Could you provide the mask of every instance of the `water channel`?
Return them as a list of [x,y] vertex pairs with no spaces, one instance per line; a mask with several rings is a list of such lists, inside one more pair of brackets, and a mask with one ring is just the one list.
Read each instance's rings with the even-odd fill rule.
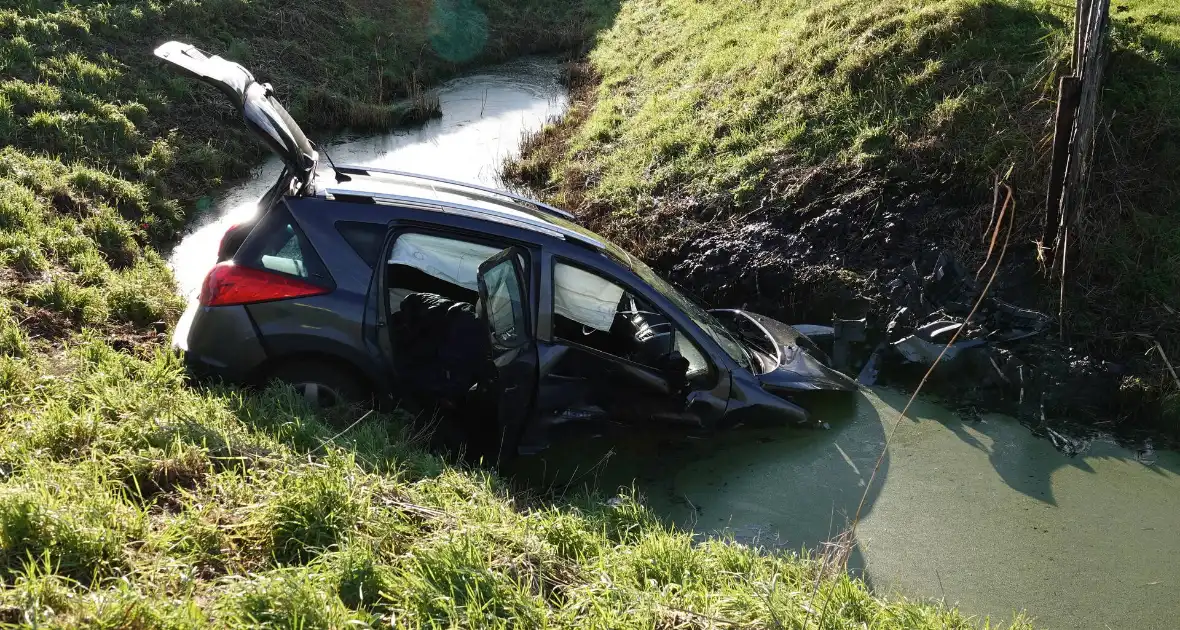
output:
[[[945,600],[970,614],[1001,623],[1023,608],[1044,628],[1175,628],[1180,621],[1180,453],[1135,452],[1101,440],[1092,441],[1079,453],[1069,457],[1013,419],[992,415],[969,421],[930,401],[920,401],[898,426],[892,446],[867,494],[851,564],[878,592]],[[722,533],[757,544],[792,549],[813,548],[841,531],[852,518],[905,395],[877,387],[858,394],[854,410],[816,410],[830,430],[738,430],[711,440],[670,440],[649,436],[556,446],[531,464],[548,478],[591,479],[604,490],[635,484],[656,512],[680,526],[704,534]],[[559,83],[560,68],[548,59],[527,59],[448,82],[439,89],[443,117],[419,128],[366,137],[341,136],[327,144],[334,161],[409,170],[495,186],[497,165],[516,150],[521,137],[562,112],[568,100]],[[220,192],[169,258],[182,291],[191,298],[214,261],[218,241],[228,226],[252,214],[255,201],[277,177],[281,166],[275,158],[265,163],[248,180]]]

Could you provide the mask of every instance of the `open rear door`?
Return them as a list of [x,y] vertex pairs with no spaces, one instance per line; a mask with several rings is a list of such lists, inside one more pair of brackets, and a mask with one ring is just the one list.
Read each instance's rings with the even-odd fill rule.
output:
[[527,259],[525,251],[514,247],[502,251],[479,266],[478,285],[482,317],[488,324],[493,356],[498,375],[497,381],[499,437],[498,462],[503,463],[515,456],[520,436],[530,414],[537,385],[537,347],[532,325],[522,262]]
[[274,96],[270,85],[257,82],[252,74],[241,65],[217,56],[208,56],[193,46],[182,42],[169,41],[155,49],[154,55],[173,65],[183,73],[219,89],[241,113],[248,127],[258,135],[286,164],[304,187],[308,184],[316,166],[318,155],[303,132]]

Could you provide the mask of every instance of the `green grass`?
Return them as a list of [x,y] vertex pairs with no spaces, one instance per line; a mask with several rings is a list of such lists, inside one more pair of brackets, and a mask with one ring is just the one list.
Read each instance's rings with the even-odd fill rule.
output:
[[933,158],[937,166],[963,163],[974,172],[985,172],[1027,152],[1031,126],[1045,126],[1020,111],[1048,85],[1070,39],[1061,22],[1065,5],[959,0],[863,2],[858,0],[828,0],[817,3],[649,2],[629,2],[590,56],[601,81],[592,110],[569,144],[569,165],[554,175],[583,177],[593,182],[585,192],[591,202],[604,202],[623,211],[647,209],[656,196],[667,195],[702,202],[717,198],[741,204],[774,172],[815,166],[908,167]]
[[977,628],[959,613],[933,605],[878,599],[862,583],[823,568],[820,559],[763,550],[725,540],[700,541],[665,526],[628,490],[611,500],[586,494],[556,502],[520,494],[490,473],[453,466],[419,448],[400,417],[370,415],[344,434],[358,412],[339,410],[329,419],[304,406],[296,392],[277,386],[250,396],[230,389],[195,390],[186,385],[177,357],[162,352],[140,357],[114,351],[97,336],[80,335],[57,356],[0,357],[3,372],[22,375],[0,385],[0,608],[8,621],[51,627],[211,627],[341,628],[346,626],[624,628],[677,627],[799,627],[813,609],[812,628]]
[[153,47],[168,39],[181,39],[248,65],[261,80],[271,81],[297,118],[313,133],[339,127],[381,129],[434,114],[437,107],[424,88],[469,66],[526,53],[575,48],[610,15],[611,0],[505,2],[462,0],[432,3],[407,1],[350,4],[307,2],[296,7],[276,0],[139,0],[123,3],[32,0],[0,7],[0,145],[0,263],[9,274],[0,285],[0,294],[23,303],[22,321],[38,312],[60,322],[40,328],[36,337],[55,341],[81,324],[117,329],[175,320],[181,303],[173,294],[170,275],[154,250],[170,245],[213,188],[247,171],[265,152],[216,90],[181,76],[151,55]]
[[762,550],[724,540],[694,541],[690,534],[667,528],[628,490],[612,501],[590,494],[557,502],[520,494],[490,473],[455,466],[425,450],[398,416],[369,415],[342,434],[358,418],[353,411],[314,412],[291,390],[195,389],[185,382],[179,358],[164,351],[154,335],[182,306],[157,249],[172,241],[212,187],[243,172],[261,153],[216,92],[166,71],[150,55],[151,46],[167,38],[182,38],[246,63],[274,86],[308,125],[387,125],[404,118],[399,100],[466,66],[528,52],[576,46],[611,15],[612,3],[501,0],[292,5],[274,0],[197,0],[76,3],[30,0],[0,9],[0,268],[0,625],[113,628],[266,627],[671,627],[963,628],[977,625],[942,606],[876,598],[864,585],[805,556]]
[[[684,227],[717,215],[723,220],[760,208],[789,213],[801,194],[862,181],[874,200],[873,183],[939,182],[935,187],[967,191],[960,202],[981,212],[953,225],[939,221],[925,229],[966,245],[963,257],[983,259],[978,237],[987,222],[994,178],[1012,168],[1022,229],[1015,242],[1021,254],[1031,254],[1040,228],[1057,81],[1069,63],[1073,2],[1038,0],[841,0],[757,2],[631,0],[588,57],[599,80],[572,119],[552,126],[508,173],[599,220],[606,230],[641,248],[681,234]],[[1088,213],[1071,247],[1077,267],[1070,272],[1074,287],[1066,310],[1075,332],[1101,339],[1129,332],[1180,335],[1174,316],[1180,291],[1180,42],[1180,5],[1174,0],[1129,0],[1112,6],[1112,51],[1102,104],[1109,126],[1099,133]]]

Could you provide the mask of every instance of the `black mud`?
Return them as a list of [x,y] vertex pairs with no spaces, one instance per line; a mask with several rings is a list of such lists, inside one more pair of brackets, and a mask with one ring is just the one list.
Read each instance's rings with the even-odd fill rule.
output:
[[[722,228],[701,230],[701,236],[671,247],[654,262],[660,270],[707,305],[747,308],[791,323],[830,323],[833,318],[867,320],[867,337],[849,371],[857,372],[873,357],[878,382],[912,388],[920,381],[933,357],[967,317],[991,273],[991,266],[976,280],[977,259],[965,266],[962,252],[987,251],[983,242],[994,203],[991,193],[945,189],[946,179],[895,186],[887,183],[818,185],[819,191],[795,190],[775,200],[771,194],[759,210]],[[944,356],[924,391],[969,414],[996,411],[1015,415],[1035,430],[1079,439],[1100,431],[1131,441],[1170,437],[1159,422],[1159,412],[1135,374],[1147,366],[1107,361],[1084,353],[1062,340],[1058,324],[1044,306],[1052,302],[1032,245],[1012,241],[986,299],[959,335],[955,356]],[[1068,451],[1068,439],[1059,440]]]

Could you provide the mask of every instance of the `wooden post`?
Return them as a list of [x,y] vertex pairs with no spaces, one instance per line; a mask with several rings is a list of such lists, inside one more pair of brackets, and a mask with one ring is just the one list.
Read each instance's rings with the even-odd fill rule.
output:
[[[1080,92],[1080,79],[1076,76],[1064,76],[1060,78],[1053,140],[1051,166],[1049,175],[1045,222],[1042,240],[1042,246],[1049,246],[1056,241],[1058,227],[1061,220],[1061,205],[1070,145],[1073,134],[1073,128]],[[1052,268],[1051,260],[1048,268]]]
[[[1045,221],[1041,245],[1049,249],[1047,269],[1057,269],[1057,258],[1063,258],[1063,236],[1083,212],[1099,118],[1098,103],[1106,58],[1109,23],[1109,0],[1075,0],[1075,18],[1071,74],[1060,78],[1049,175],[1047,183]],[[1059,265],[1064,269],[1063,259]]]
[[1060,210],[1060,225],[1071,226],[1083,212],[1096,132],[1099,122],[1098,102],[1106,58],[1109,0],[1085,0],[1085,20],[1081,25],[1082,56],[1077,63],[1080,85],[1073,125],[1074,130],[1070,145]]

